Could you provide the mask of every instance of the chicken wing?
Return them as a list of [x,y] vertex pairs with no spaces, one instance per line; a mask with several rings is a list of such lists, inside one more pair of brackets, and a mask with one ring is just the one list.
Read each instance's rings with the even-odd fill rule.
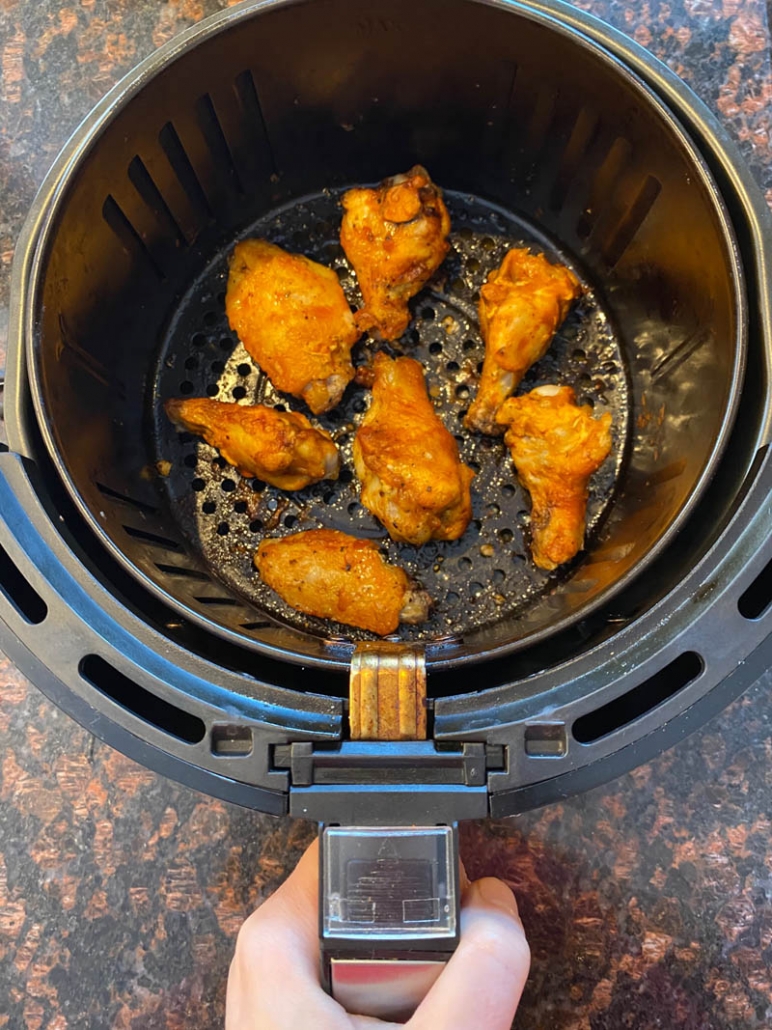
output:
[[580,293],[580,285],[574,274],[565,266],[549,263],[542,254],[533,255],[526,249],[512,249],[506,255],[500,267],[489,273],[487,282],[481,289],[479,308],[480,327],[485,344],[485,358],[478,392],[464,420],[466,428],[490,435],[501,435],[503,428],[496,421],[496,412],[516,388],[529,368],[545,354],[557,329],[565,318],[571,303]]
[[254,560],[262,580],[291,606],[310,615],[331,619],[383,635],[394,632],[400,622],[419,623],[427,619],[431,602],[428,594],[418,588],[401,568],[387,564],[380,552],[377,541],[358,539],[336,530],[320,529],[293,534],[280,539],[263,539]]
[[168,416],[179,427],[202,437],[245,477],[256,477],[283,490],[297,490],[323,479],[337,479],[340,466],[339,451],[327,432],[314,428],[303,414],[295,412],[280,412],[262,405],[249,406],[221,402],[207,398],[169,399],[164,406]]
[[566,386],[546,385],[535,389],[528,394],[507,400],[498,411],[497,421],[506,431],[505,441],[510,449],[519,477],[531,496],[532,557],[538,567],[551,570],[574,557],[583,546],[589,480],[611,451],[611,415],[607,413],[595,419],[589,405],[577,406],[573,388]]
[[264,240],[252,239],[238,243],[231,258],[226,300],[226,311],[230,326],[237,333],[245,348],[266,373],[277,389],[303,399],[315,415],[330,410],[339,402],[348,383],[355,376],[349,353],[360,334],[335,272],[301,255],[291,254]]
[[427,394],[422,367],[416,360],[404,357],[394,360],[379,352],[374,359],[374,378],[371,404],[356,435],[353,446],[355,468],[362,484],[361,503],[381,520],[394,540],[420,545],[432,539],[455,540],[463,534],[472,516],[470,485],[474,472],[460,461],[456,441],[439,419]]
[[395,340],[404,332],[411,320],[407,302],[417,294],[445,258],[449,248],[450,219],[439,188],[435,186],[424,168],[415,165],[408,173],[384,180],[378,188],[355,188],[345,193],[341,201],[345,211],[340,232],[341,244],[356,273],[364,300],[364,306],[356,315],[357,326],[363,331],[374,330],[385,340]]

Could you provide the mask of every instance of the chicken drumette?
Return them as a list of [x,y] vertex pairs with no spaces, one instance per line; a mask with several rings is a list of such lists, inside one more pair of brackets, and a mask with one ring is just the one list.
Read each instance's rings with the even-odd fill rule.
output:
[[572,301],[579,295],[580,285],[574,274],[565,266],[549,263],[542,254],[533,255],[526,249],[513,249],[508,252],[499,268],[492,271],[482,288],[479,304],[480,327],[485,344],[485,358],[477,394],[463,422],[468,429],[491,435],[501,435],[503,428],[496,420],[496,412],[516,388],[529,368],[545,354]]
[[319,529],[294,534],[283,538],[262,540],[255,558],[255,564],[264,582],[292,607],[316,617],[331,619],[383,635],[395,632],[400,622],[419,623],[427,619],[431,602],[427,593],[419,589],[401,568],[387,564],[380,552],[377,541],[358,539],[336,530]]
[[472,516],[470,485],[474,472],[460,461],[456,440],[440,421],[427,394],[422,368],[416,360],[404,357],[393,360],[381,352],[375,356],[372,401],[354,440],[353,453],[355,467],[362,485],[360,502],[381,520],[394,540],[421,545],[432,539],[455,540],[463,534]]
[[248,352],[266,373],[276,388],[304,400],[315,415],[330,410],[339,402],[354,372],[350,357],[351,348],[361,335],[335,272],[301,255],[291,254],[264,240],[252,239],[238,243],[231,258],[226,300],[226,311],[231,328],[236,332]]
[[357,314],[356,319],[359,329],[375,331],[384,340],[395,340],[405,331],[410,320],[408,301],[417,294],[445,258],[449,248],[447,237],[450,230],[450,220],[439,188],[435,186],[424,168],[415,165],[408,173],[385,180],[378,188],[354,188],[342,197],[344,212],[340,234],[341,244],[356,273],[364,300],[364,307]]
[[206,397],[168,400],[164,406],[168,416],[179,427],[202,437],[245,477],[256,477],[283,490],[297,490],[323,479],[337,479],[341,462],[337,448],[328,433],[313,427],[305,416],[296,412],[280,412],[262,405],[250,406],[220,402]]
[[506,427],[505,441],[510,449],[519,478],[531,495],[532,558],[538,567],[551,570],[574,557],[583,546],[589,480],[611,451],[611,415],[606,413],[595,419],[589,405],[578,406],[572,387],[547,385],[535,389],[528,394],[507,400],[498,411],[497,420],[502,428]]

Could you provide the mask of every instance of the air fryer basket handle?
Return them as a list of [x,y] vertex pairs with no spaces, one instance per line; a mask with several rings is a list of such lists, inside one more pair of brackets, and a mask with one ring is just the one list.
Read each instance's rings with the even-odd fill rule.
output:
[[[427,739],[370,740],[350,739],[333,749],[300,742],[275,751],[274,762],[290,772],[290,814],[320,823],[319,927],[322,984],[348,1011],[393,1020],[408,1017],[429,990],[457,945],[459,929],[459,875],[457,821],[487,816],[489,799],[487,783],[489,768],[502,767],[502,755],[482,742],[451,742],[441,745]],[[351,694],[365,695],[369,689],[354,665]],[[389,696],[389,656],[381,652],[387,672],[385,695]],[[363,722],[356,714],[351,733]],[[369,655],[366,663],[374,674],[373,663]]]
[[[319,926],[322,984],[351,1013],[398,1021],[409,1018],[435,982],[459,942],[459,875],[458,838],[452,801],[415,812],[414,796],[442,772],[443,757],[427,739],[426,669],[423,648],[381,641],[358,645],[352,657],[349,688],[350,767],[341,762],[338,769],[351,779],[348,796],[366,800],[366,811],[346,810],[345,795],[329,796],[337,817],[335,825],[320,825]],[[464,788],[474,781],[485,790],[484,744],[474,745],[463,770]],[[320,755],[314,771],[312,750],[306,778],[322,787],[336,786]],[[423,774],[413,763],[424,759]]]
[[321,976],[324,987],[350,1012],[395,1021],[408,1019],[436,980],[459,942],[459,874],[457,829],[455,825],[416,827],[320,827],[320,934]]

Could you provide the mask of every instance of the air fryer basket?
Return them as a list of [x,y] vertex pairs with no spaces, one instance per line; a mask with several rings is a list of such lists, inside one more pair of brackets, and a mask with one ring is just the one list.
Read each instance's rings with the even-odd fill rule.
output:
[[[739,694],[772,661],[772,391],[772,219],[758,186],[716,119],[672,72],[623,34],[559,0],[499,4],[457,0],[411,9],[395,0],[287,5],[271,1],[228,8],[158,50],[99,103],[64,149],[36,198],[15,251],[4,415],[10,452],[0,447],[0,647],[65,712],[135,760],[210,794],[265,811],[329,820],[343,802],[372,819],[371,764],[376,757],[380,778],[396,785],[402,819],[507,815],[566,796],[618,775],[674,743]],[[728,403],[724,453],[689,495],[682,522],[653,558],[605,603],[513,653],[481,663],[468,642],[446,661],[438,647],[428,670],[430,741],[367,746],[365,755],[346,736],[347,645],[280,634],[269,648],[239,625],[241,601],[196,612],[154,565],[193,567],[196,591],[219,592],[180,532],[180,510],[166,503],[172,477],[140,477],[133,497],[118,474],[172,443],[155,435],[152,389],[161,388],[158,363],[179,319],[206,299],[192,293],[241,231],[319,186],[313,164],[286,161],[308,121],[319,131],[300,142],[319,167],[339,168],[341,183],[378,177],[420,155],[462,204],[472,190],[577,265],[633,361],[634,298],[668,297],[641,256],[655,251],[669,269],[688,246],[701,276],[709,250],[690,221],[683,246],[673,230],[705,193],[698,162],[674,215],[659,207],[673,186],[653,141],[629,133],[664,103],[686,127],[707,161],[731,218],[747,277],[747,369],[732,431]],[[642,152],[662,188],[640,225],[614,267],[586,258],[608,215],[591,209],[586,247],[571,227],[593,181],[606,213],[637,194],[633,176]],[[699,334],[673,337],[661,391],[703,389],[699,369],[718,359]],[[332,105],[354,72],[363,85],[377,78],[365,136],[355,109]],[[675,325],[708,295],[697,280],[679,313],[652,304],[653,326]],[[239,150],[231,100],[233,79],[256,146]],[[555,209],[538,173],[556,147],[562,154]],[[632,425],[638,441],[647,441],[641,389],[632,366]],[[551,94],[545,84],[566,78],[575,61],[588,85]],[[650,229],[663,222],[676,248],[663,256]],[[405,51],[412,75],[387,81]],[[666,463],[656,495],[680,482]],[[637,93],[625,68],[634,70],[656,94]],[[617,133],[616,166],[597,179]],[[298,645],[307,650],[303,664],[278,659]],[[477,151],[453,150],[459,126]],[[422,120],[408,101],[421,94],[427,102]],[[515,116],[525,133],[503,134]],[[231,160],[244,194],[232,191]],[[141,408],[124,404],[129,385]],[[543,80],[522,74],[540,63]],[[76,393],[90,402],[66,410]],[[54,258],[55,237],[70,248]],[[97,313],[111,345],[98,338]],[[184,382],[169,368],[170,390]],[[626,119],[619,112],[635,94]]]
[[[428,655],[439,666],[528,644],[572,622],[624,586],[674,536],[709,481],[733,423],[743,364],[746,319],[742,275],[730,225],[706,166],[675,120],[647,88],[599,46],[501,3],[391,0],[386,18],[348,0],[275,4],[179,53],[117,105],[52,204],[37,253],[28,358],[33,397],[49,452],[81,512],[119,560],[181,613],[246,646],[302,661],[345,663],[351,647],[322,625],[300,625],[251,601],[243,588],[202,557],[202,524],[191,517],[212,498],[197,486],[199,462],[209,460],[188,440],[178,452],[160,425],[159,404],[171,394],[198,387],[190,370],[205,368],[222,394],[233,389],[234,340],[222,322],[223,253],[253,225],[280,224],[282,208],[296,213],[292,249],[334,256],[330,191],[378,179],[422,161],[459,211],[486,210],[485,237],[532,240],[572,262],[591,289],[590,307],[619,345],[617,396],[629,393],[616,418],[618,479],[614,493],[586,558],[549,589],[541,582],[530,605],[457,627],[448,641],[434,625]],[[481,496],[465,550],[450,555],[457,562],[516,519],[523,497],[490,491]],[[453,295],[446,277],[416,304],[418,343],[430,352],[438,322],[432,300]],[[249,497],[233,497],[235,525],[218,552],[257,545]],[[492,594],[504,556],[466,579]],[[218,512],[231,501],[222,469],[214,472],[218,511],[209,533],[226,522]],[[469,273],[463,295],[471,337],[475,282]],[[249,369],[240,387],[259,393],[266,385]],[[155,471],[158,458],[172,458],[170,483]],[[318,231],[317,205],[326,206],[327,227]],[[304,201],[314,218],[297,218],[298,198]],[[442,412],[451,423],[459,407]]]

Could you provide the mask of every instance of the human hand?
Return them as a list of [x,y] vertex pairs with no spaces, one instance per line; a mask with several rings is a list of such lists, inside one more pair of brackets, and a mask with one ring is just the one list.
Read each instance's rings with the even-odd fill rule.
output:
[[[318,899],[318,844],[314,841],[286,882],[245,921],[239,933],[227,987],[225,1030],[386,1030],[397,1025],[364,1016],[351,1015],[322,989],[319,982]],[[462,869],[461,936],[457,950],[406,1026],[411,1030],[509,1030],[531,965],[530,953],[513,894],[503,882],[489,877],[469,884]]]

